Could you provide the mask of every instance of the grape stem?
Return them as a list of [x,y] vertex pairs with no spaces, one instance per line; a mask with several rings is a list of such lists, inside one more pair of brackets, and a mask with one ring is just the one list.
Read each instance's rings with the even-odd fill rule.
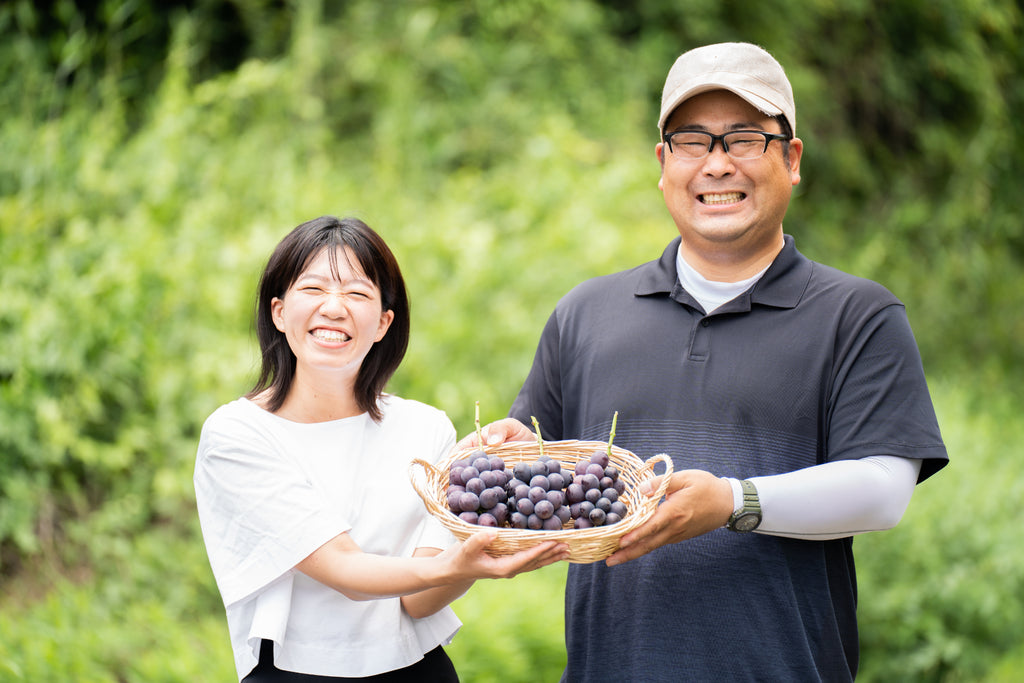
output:
[[612,443],[615,437],[618,411],[614,411],[613,418],[608,444],[607,453],[610,457],[612,454]]
[[531,420],[535,429],[537,436],[539,451],[539,455],[543,457],[543,440],[542,438],[538,420],[535,416],[531,416]]
[[479,448],[483,448],[484,444],[482,436],[481,426],[480,421],[480,402],[476,400],[475,405],[475,426],[478,439]]

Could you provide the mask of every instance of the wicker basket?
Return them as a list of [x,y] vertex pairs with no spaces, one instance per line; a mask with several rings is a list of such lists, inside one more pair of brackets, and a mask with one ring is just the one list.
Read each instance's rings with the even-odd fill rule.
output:
[[[643,482],[654,478],[653,467],[658,463],[664,463],[667,475],[673,474],[672,460],[665,454],[656,455],[645,462],[632,453],[613,445],[609,459],[619,470],[626,487],[620,499],[627,504],[627,513],[617,524],[574,530],[571,520],[562,530],[552,531],[499,528],[497,537],[486,549],[493,556],[510,555],[548,540],[566,543],[570,548],[569,562],[587,564],[605,559],[617,549],[621,537],[642,524],[652,516],[668,485],[668,476],[663,477],[656,496],[646,496],[637,488]],[[410,478],[413,486],[431,513],[461,541],[484,528],[465,522],[449,510],[447,502],[450,465],[480,449],[475,447],[452,453],[435,466],[416,458],[410,465]],[[596,450],[607,450],[607,442],[573,441],[544,442],[544,454],[561,463],[564,468],[571,470],[580,459],[589,457]],[[538,459],[540,452],[537,442],[510,442],[497,446],[482,449],[488,454],[500,456],[509,467],[521,461],[532,462]],[[420,466],[426,473],[425,481],[415,470]]]

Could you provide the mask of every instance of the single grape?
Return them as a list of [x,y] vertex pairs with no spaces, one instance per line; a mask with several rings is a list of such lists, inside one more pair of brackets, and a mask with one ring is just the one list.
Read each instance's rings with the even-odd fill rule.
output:
[[550,531],[557,531],[562,529],[562,522],[557,516],[553,516],[549,518],[544,520],[542,526],[543,530]]
[[527,516],[517,511],[510,514],[510,522],[511,528],[522,529],[527,529]]
[[528,499],[535,504],[542,500],[546,500],[548,492],[543,488],[539,486],[534,486],[529,489]]
[[490,469],[494,471],[505,471],[505,464],[503,459],[500,456],[494,455],[489,456]]
[[550,475],[561,472],[562,467],[560,462],[554,459],[550,459],[545,462],[547,469],[547,474]]
[[590,462],[598,465],[603,469],[609,465],[609,458],[607,453],[603,450],[597,450],[590,456]]
[[532,478],[532,473],[530,464],[526,462],[516,462],[513,467],[513,473],[516,478],[523,482],[527,482]]
[[575,483],[568,485],[566,492],[567,500],[571,503],[578,503],[584,500],[585,492],[581,484]]
[[584,501],[579,504],[579,517],[589,517],[590,513],[595,509],[596,509],[594,505],[588,501]]
[[617,523],[621,520],[621,516],[614,512],[609,512],[606,516],[605,526],[610,525]]
[[481,451],[477,451],[478,456],[473,459],[472,466],[481,472],[491,470],[490,459],[486,454]]
[[498,525],[497,519],[491,514],[487,512],[479,514],[477,524],[481,526],[488,527],[497,527]]
[[563,524],[571,520],[571,514],[569,506],[562,505],[555,511],[555,515],[560,521]]
[[574,519],[574,529],[583,529],[590,528],[594,526],[588,518],[583,517],[579,517]]
[[592,463],[587,466],[585,473],[594,475],[595,477],[599,479],[604,476],[604,467],[596,463]]
[[545,478],[548,474],[548,470],[546,464],[542,461],[537,461],[531,464],[531,482],[533,477],[539,476],[543,475]]
[[606,497],[602,497],[597,500],[594,506],[606,513],[606,514],[611,511],[611,507],[612,503]]
[[499,503],[503,503],[507,501],[508,497],[506,492],[503,487],[499,486],[495,486],[488,490],[493,490],[495,494]]
[[461,496],[462,492],[456,491],[450,491],[447,496],[447,502],[450,510],[456,514],[462,511],[461,506]]
[[552,490],[547,492],[546,499],[550,502],[557,508],[563,505],[565,501],[564,493],[560,490]]
[[543,525],[543,521],[540,517],[535,514],[531,514],[527,519],[527,528],[534,530],[538,530],[542,529]]
[[627,512],[627,506],[621,500],[611,503],[611,509],[610,514],[615,514],[620,518],[624,518]]
[[489,510],[495,507],[499,501],[494,488],[488,488],[479,494],[479,502],[482,509]]
[[549,490],[562,489],[565,487],[566,483],[562,476],[563,475],[559,472],[548,474]]
[[550,484],[547,475],[536,475],[531,478],[530,483],[531,488],[541,487],[545,492],[550,489]]
[[621,479],[617,479],[612,487],[618,492],[620,496],[625,492],[626,485],[625,481]]
[[599,478],[593,474],[588,473],[583,475],[580,479],[580,483],[583,487],[585,491],[591,489],[599,487]]
[[575,465],[574,472],[575,475],[582,475],[586,473],[586,469],[590,463],[586,460],[581,460]]
[[606,512],[600,508],[596,508],[590,511],[588,516],[590,521],[596,526],[602,526],[606,521]]
[[509,509],[506,503],[500,501],[490,512],[496,519],[499,525],[499,526],[503,525],[508,521],[509,515]]
[[614,480],[606,476],[602,476],[599,480],[599,488],[603,490],[607,488],[610,488],[614,486]]
[[614,480],[618,478],[620,474],[619,470],[613,465],[608,465],[604,471],[604,475]]
[[508,482],[509,478],[505,470],[493,470],[492,472],[495,478],[496,485],[503,487]]
[[465,512],[474,512],[479,508],[480,502],[478,495],[470,491],[466,491],[461,494],[460,499],[460,508]]
[[534,503],[528,498],[521,498],[516,503],[516,508],[519,513],[528,516],[534,514]]
[[460,475],[461,483],[464,485],[471,479],[479,477],[479,470],[472,466],[467,466],[460,471]]
[[619,496],[618,492],[612,487],[608,487],[602,490],[602,497],[607,498],[611,502],[616,502]]
[[535,514],[542,519],[549,519],[554,513],[556,508],[549,500],[545,499],[535,503],[534,514]]
[[466,522],[470,524],[477,524],[479,517],[477,513],[469,511],[464,511],[459,514],[459,518]]
[[479,479],[483,481],[485,487],[489,488],[497,485],[498,479],[498,473],[491,470],[485,470],[480,473]]
[[516,487],[513,492],[515,499],[524,499],[529,497],[530,486],[524,483],[517,486]]
[[455,461],[452,465],[452,469],[458,468],[459,469],[466,467],[470,465],[470,458],[464,458]]
[[466,490],[478,495],[488,487],[480,477],[476,477],[466,482]]
[[461,476],[461,472],[464,467],[455,467],[453,466],[449,473],[449,484],[462,484]]
[[596,488],[590,488],[585,493],[585,499],[591,503],[596,504],[601,497],[601,491]]
[[580,510],[581,503],[577,502],[578,503],[572,503],[569,507],[570,512],[570,516],[575,519],[582,516]]

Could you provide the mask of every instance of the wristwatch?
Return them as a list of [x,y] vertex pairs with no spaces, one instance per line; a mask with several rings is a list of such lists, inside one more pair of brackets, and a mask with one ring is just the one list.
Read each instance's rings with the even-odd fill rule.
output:
[[741,484],[743,495],[743,505],[731,515],[726,525],[729,530],[736,532],[749,532],[755,530],[760,524],[762,520],[762,513],[757,491],[755,486],[749,480],[741,480]]

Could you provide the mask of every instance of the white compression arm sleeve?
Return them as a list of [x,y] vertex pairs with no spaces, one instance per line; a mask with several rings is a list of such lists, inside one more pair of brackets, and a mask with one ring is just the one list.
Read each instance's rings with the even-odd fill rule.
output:
[[[861,459],[835,461],[778,475],[749,478],[757,488],[763,517],[757,533],[813,540],[825,540],[892,528],[899,522],[911,498],[921,465],[921,460],[894,456],[871,456]],[[734,510],[742,505],[742,493],[738,480],[729,478],[734,494]]]

